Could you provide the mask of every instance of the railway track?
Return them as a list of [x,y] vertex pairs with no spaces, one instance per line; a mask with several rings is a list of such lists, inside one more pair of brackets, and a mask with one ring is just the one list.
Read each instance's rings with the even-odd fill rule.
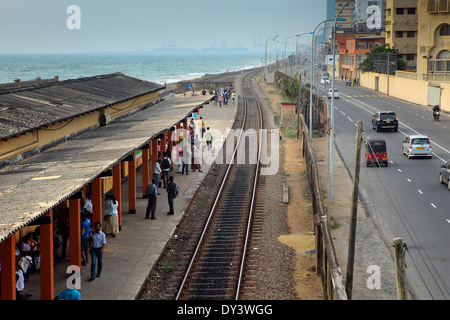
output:
[[[259,175],[259,161],[261,137],[262,120],[262,112],[257,98],[252,89],[251,82],[252,72],[243,78],[243,101],[244,111],[237,116],[235,126],[240,129],[240,134],[237,139],[234,151],[228,161],[223,178],[202,232],[177,292],[175,299],[180,300],[239,300],[246,264],[247,249],[251,235]],[[245,133],[252,129],[258,134],[257,141],[257,146],[246,143]],[[244,152],[246,161],[242,163],[236,163],[230,159],[235,159],[239,152]],[[257,148],[256,164],[246,162],[251,159],[250,152],[256,152],[251,148]]]

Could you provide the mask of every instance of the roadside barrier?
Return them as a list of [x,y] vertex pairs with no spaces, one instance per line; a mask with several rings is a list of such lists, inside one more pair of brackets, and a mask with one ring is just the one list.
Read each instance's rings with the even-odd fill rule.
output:
[[323,292],[325,300],[348,300],[343,282],[342,275],[332,238],[329,220],[325,209],[318,171],[318,169],[314,155],[313,149],[309,137],[309,131],[304,119],[303,115],[300,115],[300,127],[302,146],[302,155],[305,160],[309,177],[310,186],[312,198],[313,210],[314,227],[316,247],[316,263],[317,275],[321,277]]

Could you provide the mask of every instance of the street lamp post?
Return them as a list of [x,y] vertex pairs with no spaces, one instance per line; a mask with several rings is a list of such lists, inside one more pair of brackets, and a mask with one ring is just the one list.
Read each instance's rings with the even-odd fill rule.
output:
[[311,65],[310,86],[310,96],[309,117],[309,135],[310,141],[312,138],[312,120],[313,100],[313,89],[314,69],[314,63],[315,55],[314,57],[315,45],[315,40],[316,32],[319,26],[324,23],[334,21],[332,20],[325,20],[323,21],[317,25],[313,33],[312,39],[311,58]]
[[288,39],[292,37],[298,37],[301,35],[295,35],[287,37],[284,43],[284,72],[286,75],[287,71],[286,60],[287,60],[286,45]]
[[336,26],[338,19],[339,21],[339,16],[345,7],[355,0],[350,0],[340,8],[334,20],[334,26],[332,32],[333,36],[332,43],[332,54],[333,64],[332,68],[331,91],[331,116],[330,114],[331,122],[331,126],[329,126],[330,142],[330,156],[329,154],[330,162],[330,201],[333,201],[333,161],[334,139],[334,107],[335,99],[334,95],[335,91],[335,71],[336,61],[335,57],[336,53],[335,47],[336,35]]
[[279,36],[277,35],[275,36],[268,37],[265,43],[265,81],[267,77],[267,45],[268,41],[272,38],[273,40]]
[[[299,137],[299,118],[300,106],[301,88],[301,73],[299,68],[299,91],[298,96],[297,115],[297,140]],[[297,47],[298,41],[300,38],[302,36],[306,34],[313,34],[313,32],[306,32],[301,34],[297,37],[296,44],[296,56],[295,63],[296,65],[297,57]]]

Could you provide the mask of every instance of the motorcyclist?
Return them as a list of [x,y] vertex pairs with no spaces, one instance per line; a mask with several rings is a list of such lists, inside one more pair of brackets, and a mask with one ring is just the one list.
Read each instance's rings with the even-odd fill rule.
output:
[[439,119],[440,107],[439,105],[435,105],[433,108],[433,117],[435,120]]

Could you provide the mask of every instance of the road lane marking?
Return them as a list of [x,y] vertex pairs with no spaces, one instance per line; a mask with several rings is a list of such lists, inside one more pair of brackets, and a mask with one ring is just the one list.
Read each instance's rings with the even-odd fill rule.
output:
[[411,179],[408,178],[407,181],[411,183],[412,182]]
[[397,170],[401,173],[403,171],[400,169]]
[[419,188],[418,192],[421,194],[423,194],[423,193]]
[[431,205],[433,208],[437,208],[432,202]]
[[[371,111],[361,105],[364,105],[374,110],[376,110],[376,108],[368,104],[361,101],[359,101],[348,96],[348,98],[349,98],[356,101],[356,102],[349,100],[348,101],[352,103],[358,107],[372,114],[375,112]],[[413,132],[418,135],[422,135],[421,133],[413,129],[404,123],[400,121],[398,122]],[[450,151],[441,146],[432,140],[430,139],[432,143],[443,150],[444,151],[450,154]],[[437,155],[433,152],[431,153],[446,164],[446,160],[445,160]],[[404,135],[408,135],[403,131],[399,129],[398,131],[404,134]],[[413,113],[410,110],[409,113]]]

